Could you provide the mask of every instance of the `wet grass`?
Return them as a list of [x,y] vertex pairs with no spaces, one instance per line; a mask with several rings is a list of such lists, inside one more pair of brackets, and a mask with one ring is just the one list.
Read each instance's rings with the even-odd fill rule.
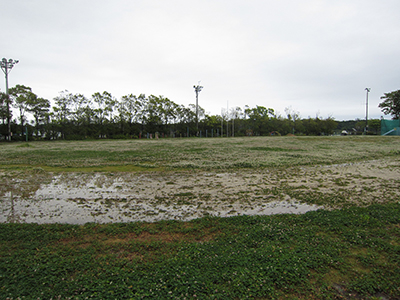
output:
[[3,165],[0,169],[6,171],[19,170],[23,170],[27,172],[34,172],[34,170],[40,169],[46,172],[58,173],[69,172],[77,173],[104,172],[133,172],[160,171],[164,171],[167,169],[160,167],[153,167],[149,165],[145,166],[129,165],[130,164],[120,165],[114,165],[92,166],[44,166],[40,167],[29,165],[17,164],[19,165]]
[[400,203],[359,208],[353,207],[344,210],[310,212],[303,215],[245,216],[226,218],[203,218],[189,222],[165,221],[154,223],[97,224],[89,223],[82,226],[68,225],[0,224],[0,299],[85,299],[89,298],[104,299],[335,299],[399,299],[400,292]]
[[[283,200],[287,195],[304,203],[323,205],[339,210],[309,212],[303,215],[247,216],[224,218],[203,218],[187,222],[172,221],[101,224],[88,223],[84,225],[50,224],[0,224],[0,299],[169,299],[400,299],[400,207],[398,194],[400,181],[377,180],[373,175],[350,176],[340,173],[329,182],[323,177],[315,177],[311,185],[293,182],[306,173],[300,166],[311,166],[354,163],[359,161],[392,158],[391,169],[398,169],[400,139],[396,137],[254,137],[256,138],[107,141],[45,142],[0,144],[0,192],[20,179],[36,184],[18,189],[22,195],[32,193],[41,183],[51,180],[51,173],[78,172],[102,172],[111,175],[115,172],[165,172],[172,170],[183,177],[186,171],[220,170],[257,172],[266,170],[270,177],[263,179],[270,184],[257,192],[274,200]],[[174,204],[189,205],[197,193],[188,187],[174,192],[174,199],[166,199]],[[309,172],[333,175],[331,169],[310,169]],[[355,189],[358,178],[370,183]],[[168,181],[167,185],[175,185],[174,181]]]
[[396,137],[353,136],[355,137],[256,137],[234,138],[202,138],[180,139],[140,140],[124,140],[76,141],[61,141],[0,144],[0,169],[19,166],[23,168],[30,166],[46,168],[51,171],[70,171],[103,169],[106,165],[110,169],[131,171],[156,168],[162,169],[185,170],[195,169],[204,170],[250,168],[250,169],[323,164],[336,164],[354,161],[367,160],[399,155],[400,139]]

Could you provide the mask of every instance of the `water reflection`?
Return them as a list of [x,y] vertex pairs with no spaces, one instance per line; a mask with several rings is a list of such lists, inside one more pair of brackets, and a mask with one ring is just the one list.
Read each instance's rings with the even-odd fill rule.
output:
[[38,176],[30,175],[20,179],[14,179],[8,178],[7,184],[2,185],[0,207],[0,222],[55,223],[83,224],[89,222],[96,222],[100,223],[117,222],[145,221],[152,222],[164,219],[190,220],[208,215],[225,217],[245,214],[252,215],[267,215],[279,213],[303,213],[307,211],[319,209],[319,207],[294,202],[289,199],[285,201],[270,201],[268,195],[260,196],[256,188],[249,186],[249,180],[254,181],[254,175],[251,179],[235,174],[192,174],[188,173],[154,174],[135,174],[131,173],[117,174],[91,173],[80,174],[66,173],[61,175],[51,176]]

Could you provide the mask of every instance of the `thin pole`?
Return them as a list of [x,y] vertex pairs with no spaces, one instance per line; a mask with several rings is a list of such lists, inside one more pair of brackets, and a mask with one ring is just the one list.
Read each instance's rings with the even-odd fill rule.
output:
[[8,84],[8,75],[11,70],[19,61],[17,60],[2,58],[0,62],[0,64],[1,68],[5,75],[6,88],[7,102],[7,113],[8,133],[8,140],[11,141],[11,123],[10,106],[10,102]]
[[203,87],[198,84],[197,86],[193,86],[194,90],[195,88],[196,98],[196,122],[197,134],[198,132],[198,104],[198,95],[201,91]]
[[368,129],[368,95],[371,89],[369,88],[365,88],[366,92],[366,123],[365,132],[367,135]]
[[11,124],[10,105],[10,100],[8,84],[8,64],[5,64],[5,77],[6,87],[7,105],[7,122],[8,136],[8,140],[11,141]]
[[198,133],[198,89],[196,88],[195,92],[196,90],[196,127]]

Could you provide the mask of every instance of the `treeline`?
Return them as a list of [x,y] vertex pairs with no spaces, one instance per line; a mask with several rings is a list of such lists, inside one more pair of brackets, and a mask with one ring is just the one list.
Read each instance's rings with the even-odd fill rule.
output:
[[[229,136],[262,135],[285,135],[289,134],[304,135],[329,135],[334,133],[339,123],[332,118],[323,119],[318,117],[304,119],[300,119],[299,113],[289,108],[285,110],[286,116],[277,115],[273,109],[261,106],[240,108],[236,107],[219,115],[208,115],[203,108],[199,107],[197,118],[195,105],[191,104],[187,107],[177,104],[163,96],[127,95],[117,99],[107,92],[95,93],[89,98],[81,94],[74,94],[67,91],[60,92],[58,96],[53,99],[54,106],[46,99],[41,98],[32,92],[31,88],[21,85],[17,85],[9,90],[9,97],[3,93],[0,98],[0,132],[2,139],[7,138],[12,132],[12,140],[39,139],[67,139],[128,138],[163,137],[180,137],[197,136],[206,137]],[[18,113],[13,117],[11,107],[15,108]]]

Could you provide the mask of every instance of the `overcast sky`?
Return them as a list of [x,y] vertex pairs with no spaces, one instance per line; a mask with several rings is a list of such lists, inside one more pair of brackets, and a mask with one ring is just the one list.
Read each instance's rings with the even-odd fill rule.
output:
[[[0,57],[16,59],[20,61],[9,74],[9,87],[21,84],[31,87],[38,96],[51,100],[64,90],[90,97],[93,93],[107,91],[117,98],[129,94],[163,95],[178,104],[188,105],[195,102],[194,85],[200,84],[204,87],[199,96],[199,103],[209,114],[220,114],[225,107],[265,106],[284,116],[286,107],[299,112],[302,118],[319,116],[325,118],[332,116],[337,120],[366,119],[366,87],[371,88],[369,95],[369,118],[379,118],[383,115],[378,107],[383,93],[400,89],[400,0],[206,0],[200,1],[178,0],[0,0],[1,19]],[[5,92],[5,79],[0,81],[0,89]]]

